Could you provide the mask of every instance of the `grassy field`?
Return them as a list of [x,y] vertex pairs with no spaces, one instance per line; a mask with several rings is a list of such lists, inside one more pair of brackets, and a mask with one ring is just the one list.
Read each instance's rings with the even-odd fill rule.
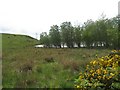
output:
[[2,44],[3,48],[2,55],[2,71],[3,76],[2,83],[4,88],[14,88],[18,87],[27,88],[43,88],[47,87],[52,88],[73,88],[74,86],[74,81],[76,77],[78,77],[80,71],[84,71],[85,69],[86,64],[88,64],[92,59],[103,56],[109,54],[109,52],[112,50],[102,49],[87,49],[83,48],[77,49],[64,49],[44,48],[35,48],[34,45],[38,43],[38,41],[27,36],[17,35],[19,36],[15,35],[4,34],[2,37],[3,42]]

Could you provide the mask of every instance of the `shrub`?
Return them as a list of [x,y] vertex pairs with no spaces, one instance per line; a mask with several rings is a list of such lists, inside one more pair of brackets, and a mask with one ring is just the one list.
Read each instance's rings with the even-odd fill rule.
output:
[[20,71],[21,72],[25,72],[32,71],[33,67],[33,63],[34,62],[30,61],[28,62],[27,62],[22,65],[21,64]]
[[52,57],[48,57],[44,59],[46,62],[51,63],[49,62],[54,62],[54,58]]
[[112,53],[114,54],[110,54],[106,56],[99,58],[96,59],[91,61],[86,67],[85,72],[81,73],[83,72],[80,72],[79,76],[76,80],[75,78],[75,87],[83,89],[88,89],[92,88],[97,89],[103,89],[107,90],[114,89],[120,89],[120,82],[119,84],[120,80],[120,49],[119,51],[113,50]]

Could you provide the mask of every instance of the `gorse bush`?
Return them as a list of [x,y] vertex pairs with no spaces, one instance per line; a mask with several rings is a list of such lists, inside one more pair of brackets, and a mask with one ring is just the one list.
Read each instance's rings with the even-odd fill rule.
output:
[[80,72],[79,76],[75,81],[75,87],[83,89],[96,89],[111,90],[111,89],[113,90],[120,89],[120,50],[118,51],[114,50],[107,56],[106,56],[100,58],[96,58],[96,59],[91,61],[86,67],[85,72]]

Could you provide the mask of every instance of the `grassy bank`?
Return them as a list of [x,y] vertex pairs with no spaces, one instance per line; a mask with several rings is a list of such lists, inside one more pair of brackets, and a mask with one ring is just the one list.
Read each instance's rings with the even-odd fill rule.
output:
[[38,43],[38,40],[35,39],[29,36],[23,35],[11,34],[0,34],[1,35],[2,35],[2,49],[4,50],[11,49],[15,49],[29,47],[34,45]]

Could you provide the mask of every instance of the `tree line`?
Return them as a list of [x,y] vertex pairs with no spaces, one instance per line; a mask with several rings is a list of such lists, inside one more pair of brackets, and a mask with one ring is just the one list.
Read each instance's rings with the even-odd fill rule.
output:
[[47,32],[42,32],[40,35],[40,44],[44,44],[46,48],[47,47],[57,47],[61,48],[62,45],[64,49],[65,44],[68,48],[74,48],[75,46],[75,44],[78,48],[82,47],[93,48],[99,47],[108,48],[117,48],[118,46],[118,38],[120,35],[118,32],[118,22],[117,17],[110,18],[110,19],[103,17],[101,17],[101,18],[95,21],[91,20],[91,19],[86,21],[81,27],[80,25],[74,26],[70,23],[72,22],[66,22],[68,21],[61,23],[61,25],[60,26],[56,25],[51,26],[48,35]]

